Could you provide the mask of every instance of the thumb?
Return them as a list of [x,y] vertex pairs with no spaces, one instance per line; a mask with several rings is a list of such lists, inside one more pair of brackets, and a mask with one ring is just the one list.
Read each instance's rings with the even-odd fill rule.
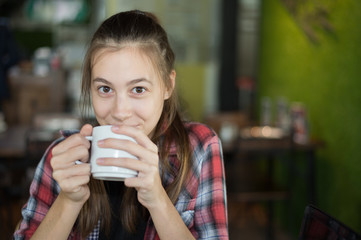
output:
[[88,136],[92,135],[93,128],[90,124],[87,124],[83,125],[83,126],[80,131],[80,134],[83,136]]

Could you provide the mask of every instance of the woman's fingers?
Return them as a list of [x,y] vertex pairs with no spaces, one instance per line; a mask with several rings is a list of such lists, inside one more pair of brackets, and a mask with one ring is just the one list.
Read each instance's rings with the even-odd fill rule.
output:
[[84,162],[88,162],[89,156],[90,142],[84,137],[92,134],[92,125],[87,124],[82,127],[79,134],[73,134],[65,139],[53,148],[52,153],[51,165],[53,169],[53,177],[57,182],[61,189],[61,194],[72,201],[84,203],[89,197],[89,188],[87,184],[90,180],[91,171],[90,164],[83,164],[77,165],[74,163],[78,160]]
[[73,147],[62,153],[57,155],[53,155],[53,157],[51,161],[51,165],[55,170],[58,169],[63,169],[68,168],[75,164],[75,160],[79,160],[83,162],[87,162],[89,158],[89,150],[85,147],[81,145],[78,146],[74,147]]
[[138,193],[138,199],[141,204],[147,208],[154,206],[160,203],[162,197],[165,193],[159,174],[159,163],[158,148],[149,138],[149,137],[140,130],[135,128],[124,126],[113,126],[112,131],[117,134],[122,134],[134,138],[137,143],[132,142],[132,141],[116,139],[105,139],[102,141],[98,142],[99,147],[104,148],[111,148],[125,151],[137,157],[139,159],[125,158],[101,158],[97,160],[98,165],[107,166],[114,166],[126,168],[134,170],[138,172],[137,177],[126,178],[124,182],[127,187],[132,187],[136,189]]
[[52,152],[52,156],[51,165],[55,171],[57,169],[62,169],[70,167],[74,164],[75,161],[79,160],[83,162],[88,162],[89,156],[90,142],[84,136],[91,135],[92,131],[92,126],[86,123],[81,129],[79,134],[74,134],[70,136],[60,143],[53,148]]
[[148,149],[141,145],[128,140],[114,139],[108,138],[110,139],[104,139],[103,141],[99,142],[98,143],[99,147],[104,148],[109,148],[121,150],[126,152],[138,158],[138,160],[151,164],[158,165],[158,152],[155,152]]
[[96,160],[98,165],[107,166],[114,166],[126,168],[134,170],[140,172],[147,172],[152,170],[152,168],[158,170],[158,166],[147,164],[144,163],[136,159],[128,158],[101,158]]
[[138,144],[149,150],[153,152],[158,153],[158,149],[156,145],[150,140],[148,136],[144,134],[145,133],[138,129],[133,127],[123,126],[113,126],[112,129],[113,132],[119,134],[121,134],[134,138]]
[[84,146],[89,149],[90,147],[90,142],[83,136],[79,134],[75,134],[71,136],[70,136],[63,141],[61,142],[53,148],[52,153],[53,157],[54,155],[58,155],[68,151],[68,150],[77,146]]
[[90,164],[82,164],[80,165],[75,165],[66,169],[60,169],[53,172],[53,178],[59,182],[63,180],[70,179],[71,177],[78,176],[90,176]]
[[146,179],[146,182],[143,178],[139,177],[134,177],[130,178],[126,178],[124,181],[125,186],[134,188],[139,192],[141,192],[145,190],[147,191],[151,191],[155,184],[155,182],[154,178],[150,178]]
[[86,124],[81,128],[80,133],[82,136],[88,136],[92,135],[93,128],[90,124]]
[[63,153],[76,146],[82,145],[89,149],[90,147],[90,142],[84,137],[92,134],[92,126],[89,124],[85,124],[81,129],[79,134],[74,134],[70,136],[63,141],[61,142],[53,148],[52,153],[53,155],[57,155]]
[[74,193],[79,191],[81,187],[89,182],[91,174],[90,173],[90,164],[83,164],[81,165],[76,165],[70,168],[62,170],[58,170],[53,172],[53,177],[58,183],[62,191],[69,193]]
[[81,176],[74,176],[73,178],[65,179],[60,183],[59,184],[62,191],[70,193],[76,193],[80,191],[83,186],[87,184],[90,180],[90,175],[85,175]]

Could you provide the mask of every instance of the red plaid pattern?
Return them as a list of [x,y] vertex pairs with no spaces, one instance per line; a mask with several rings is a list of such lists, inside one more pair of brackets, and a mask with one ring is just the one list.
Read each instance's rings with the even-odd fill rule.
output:
[[[196,239],[228,239],[228,226],[225,176],[221,144],[219,139],[213,130],[202,124],[196,123],[186,123],[186,127],[188,131],[193,151],[193,165],[191,169],[190,177],[179,197],[175,205],[184,222]],[[55,141],[47,150],[37,167],[33,181],[30,188],[30,197],[28,201],[24,206],[22,210],[23,219],[21,223],[20,228],[14,235],[14,239],[29,239],[35,231],[60,192],[60,188],[56,182],[52,177],[52,169],[50,165],[51,153],[51,148],[64,139],[64,137]],[[159,239],[151,219],[149,219],[144,239]],[[179,164],[176,154],[176,148],[180,146],[172,146],[169,160],[175,171],[177,171]],[[98,239],[99,231],[99,223],[92,233],[87,239]],[[174,179],[169,173],[165,173],[165,179],[162,180],[165,187]],[[68,239],[78,239],[77,234],[73,232]],[[64,132],[65,137],[71,134],[73,132]],[[161,165],[159,170],[162,171]]]

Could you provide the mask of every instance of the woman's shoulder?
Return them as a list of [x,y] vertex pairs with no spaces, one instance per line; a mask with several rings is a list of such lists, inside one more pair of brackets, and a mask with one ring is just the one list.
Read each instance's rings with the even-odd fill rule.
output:
[[212,136],[216,135],[215,131],[209,126],[207,124],[198,122],[186,121],[188,122],[184,122],[185,127],[187,130],[188,131],[200,134],[205,134],[214,135]]
[[218,137],[215,131],[209,126],[203,123],[197,122],[184,122],[185,127],[188,133],[190,139],[192,143],[198,142],[205,143],[210,141],[214,141],[218,142]]

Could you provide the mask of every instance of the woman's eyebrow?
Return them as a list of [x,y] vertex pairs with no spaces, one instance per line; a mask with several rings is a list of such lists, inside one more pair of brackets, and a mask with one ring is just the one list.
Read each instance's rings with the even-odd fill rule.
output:
[[[151,84],[149,85],[154,85],[153,82],[145,78],[136,78],[138,79],[134,79],[126,83],[128,84],[125,84],[129,86],[132,85],[137,84],[141,82],[145,82]],[[95,84],[95,82],[102,83],[107,85],[111,85],[113,84],[109,81],[103,78],[99,77],[97,77],[92,80]]]
[[145,78],[137,78],[139,79],[135,79],[128,82],[127,85],[132,85],[142,82],[146,82],[150,84],[151,85],[153,85],[153,82]]
[[107,85],[112,85],[112,83],[103,78],[98,77],[94,79],[93,78],[93,82],[98,82],[103,83]]

